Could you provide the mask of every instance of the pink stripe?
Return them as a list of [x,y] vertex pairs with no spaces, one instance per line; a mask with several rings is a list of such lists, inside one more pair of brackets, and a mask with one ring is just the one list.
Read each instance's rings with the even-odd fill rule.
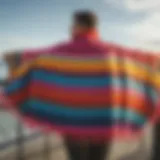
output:
[[63,56],[78,56],[89,57],[93,56],[104,57],[106,52],[106,50],[104,50],[102,54],[102,48],[104,48],[100,42],[96,42],[95,46],[97,44],[98,44],[96,48],[93,49],[88,45],[82,41],[69,41],[71,42],[67,42],[53,46],[46,48],[38,49],[34,49],[26,50],[23,52],[22,57],[23,61],[30,60],[37,57],[38,56],[43,54],[50,53],[51,55],[55,55],[55,54]]
[[44,48],[40,48],[36,49],[25,50],[22,54],[22,62],[27,62],[25,61],[31,60],[41,55],[48,54],[52,54],[50,53],[54,54],[60,50],[62,47],[63,49],[64,44],[60,44],[62,45],[60,46],[57,45]]
[[60,126],[52,124],[47,123],[43,123],[35,120],[35,119],[29,117],[25,117],[24,119],[27,125],[31,126],[29,127],[46,126],[43,128],[45,132],[51,132],[55,131],[63,135],[67,135],[74,136],[78,138],[79,137],[92,137],[103,138],[101,137],[110,138],[116,137],[123,138],[128,138],[128,137],[132,138],[138,136],[142,132],[141,130],[137,131],[133,131],[131,127],[129,126],[120,126],[118,125],[111,128],[104,128],[106,129],[98,128],[76,128],[69,126],[63,127],[65,126]]
[[69,136],[78,139],[80,138],[85,139],[89,138],[97,140],[111,139],[114,138],[123,140],[137,138],[143,133],[142,130],[136,131],[138,132],[131,130],[133,129],[129,126],[118,126],[120,125],[115,126],[112,128],[84,128],[77,128],[69,126],[63,127],[65,126],[60,126],[52,124],[41,122],[38,121],[30,117],[21,116],[18,111],[13,110],[13,108],[7,107],[7,109],[9,109],[11,113],[15,114],[20,119],[24,122],[24,124],[30,128],[34,128],[33,129],[37,128],[41,128],[44,132],[51,133],[56,132],[62,135]]
[[[8,99],[7,100],[1,92],[0,97],[1,103],[3,107],[9,111],[20,119],[30,128],[42,128],[44,132],[57,132],[63,135],[67,136],[71,136],[71,138],[75,138],[78,139],[82,138],[83,139],[87,139],[89,138],[93,140],[94,141],[100,141],[106,139],[106,140],[110,140],[113,138],[119,140],[129,140],[135,138],[137,138],[143,134],[143,127],[142,129],[137,131],[133,131],[131,126],[122,126],[116,125],[112,128],[93,128],[91,127],[83,129],[84,128],[78,128],[70,126],[65,126],[67,127],[46,123],[40,122],[30,117],[25,117],[19,114],[21,113],[14,108],[18,108],[14,106],[9,105],[11,104]],[[159,115],[157,115],[157,113],[160,114],[160,107],[157,111],[155,116],[150,119],[152,123],[153,122],[157,122]]]

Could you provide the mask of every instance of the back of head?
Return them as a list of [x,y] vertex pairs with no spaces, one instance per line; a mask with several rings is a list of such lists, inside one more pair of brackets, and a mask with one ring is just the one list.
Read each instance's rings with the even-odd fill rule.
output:
[[75,34],[79,32],[85,32],[83,31],[93,30],[97,28],[98,19],[95,13],[91,11],[85,10],[81,10],[83,11],[76,11],[73,16],[73,25],[72,30],[73,34]]

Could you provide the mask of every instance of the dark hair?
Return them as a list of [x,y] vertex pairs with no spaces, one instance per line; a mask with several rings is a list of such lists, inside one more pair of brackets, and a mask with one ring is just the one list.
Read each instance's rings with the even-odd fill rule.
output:
[[83,26],[88,28],[92,28],[97,26],[97,17],[94,12],[88,11],[78,11],[74,13],[74,22],[75,24]]

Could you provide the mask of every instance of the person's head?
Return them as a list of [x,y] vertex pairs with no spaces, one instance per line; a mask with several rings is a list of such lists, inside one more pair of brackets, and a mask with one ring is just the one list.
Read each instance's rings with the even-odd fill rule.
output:
[[92,30],[95,30],[97,27],[98,19],[94,12],[90,11],[86,11],[88,10],[84,11],[76,11],[73,16],[72,32],[73,36],[74,35],[85,32]]

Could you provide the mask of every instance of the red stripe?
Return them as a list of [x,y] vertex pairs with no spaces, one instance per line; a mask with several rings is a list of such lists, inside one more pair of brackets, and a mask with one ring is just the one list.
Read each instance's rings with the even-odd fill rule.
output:
[[96,106],[105,107],[110,105],[113,106],[128,106],[137,111],[144,114],[148,114],[152,113],[153,109],[153,105],[151,101],[149,101],[149,99],[142,95],[137,93],[134,91],[127,91],[119,89],[108,88],[98,89],[97,90],[93,89],[80,89],[82,88],[77,89],[73,89],[63,88],[56,86],[52,86],[48,85],[38,82],[31,84],[30,95],[31,97],[35,97],[49,101],[54,103],[63,104],[69,106],[80,107],[84,106],[85,107],[98,107]]
[[24,102],[27,98],[29,94],[28,89],[30,88],[26,87],[10,95],[5,96],[10,100],[12,104],[18,106],[16,107],[20,107],[18,105]]

